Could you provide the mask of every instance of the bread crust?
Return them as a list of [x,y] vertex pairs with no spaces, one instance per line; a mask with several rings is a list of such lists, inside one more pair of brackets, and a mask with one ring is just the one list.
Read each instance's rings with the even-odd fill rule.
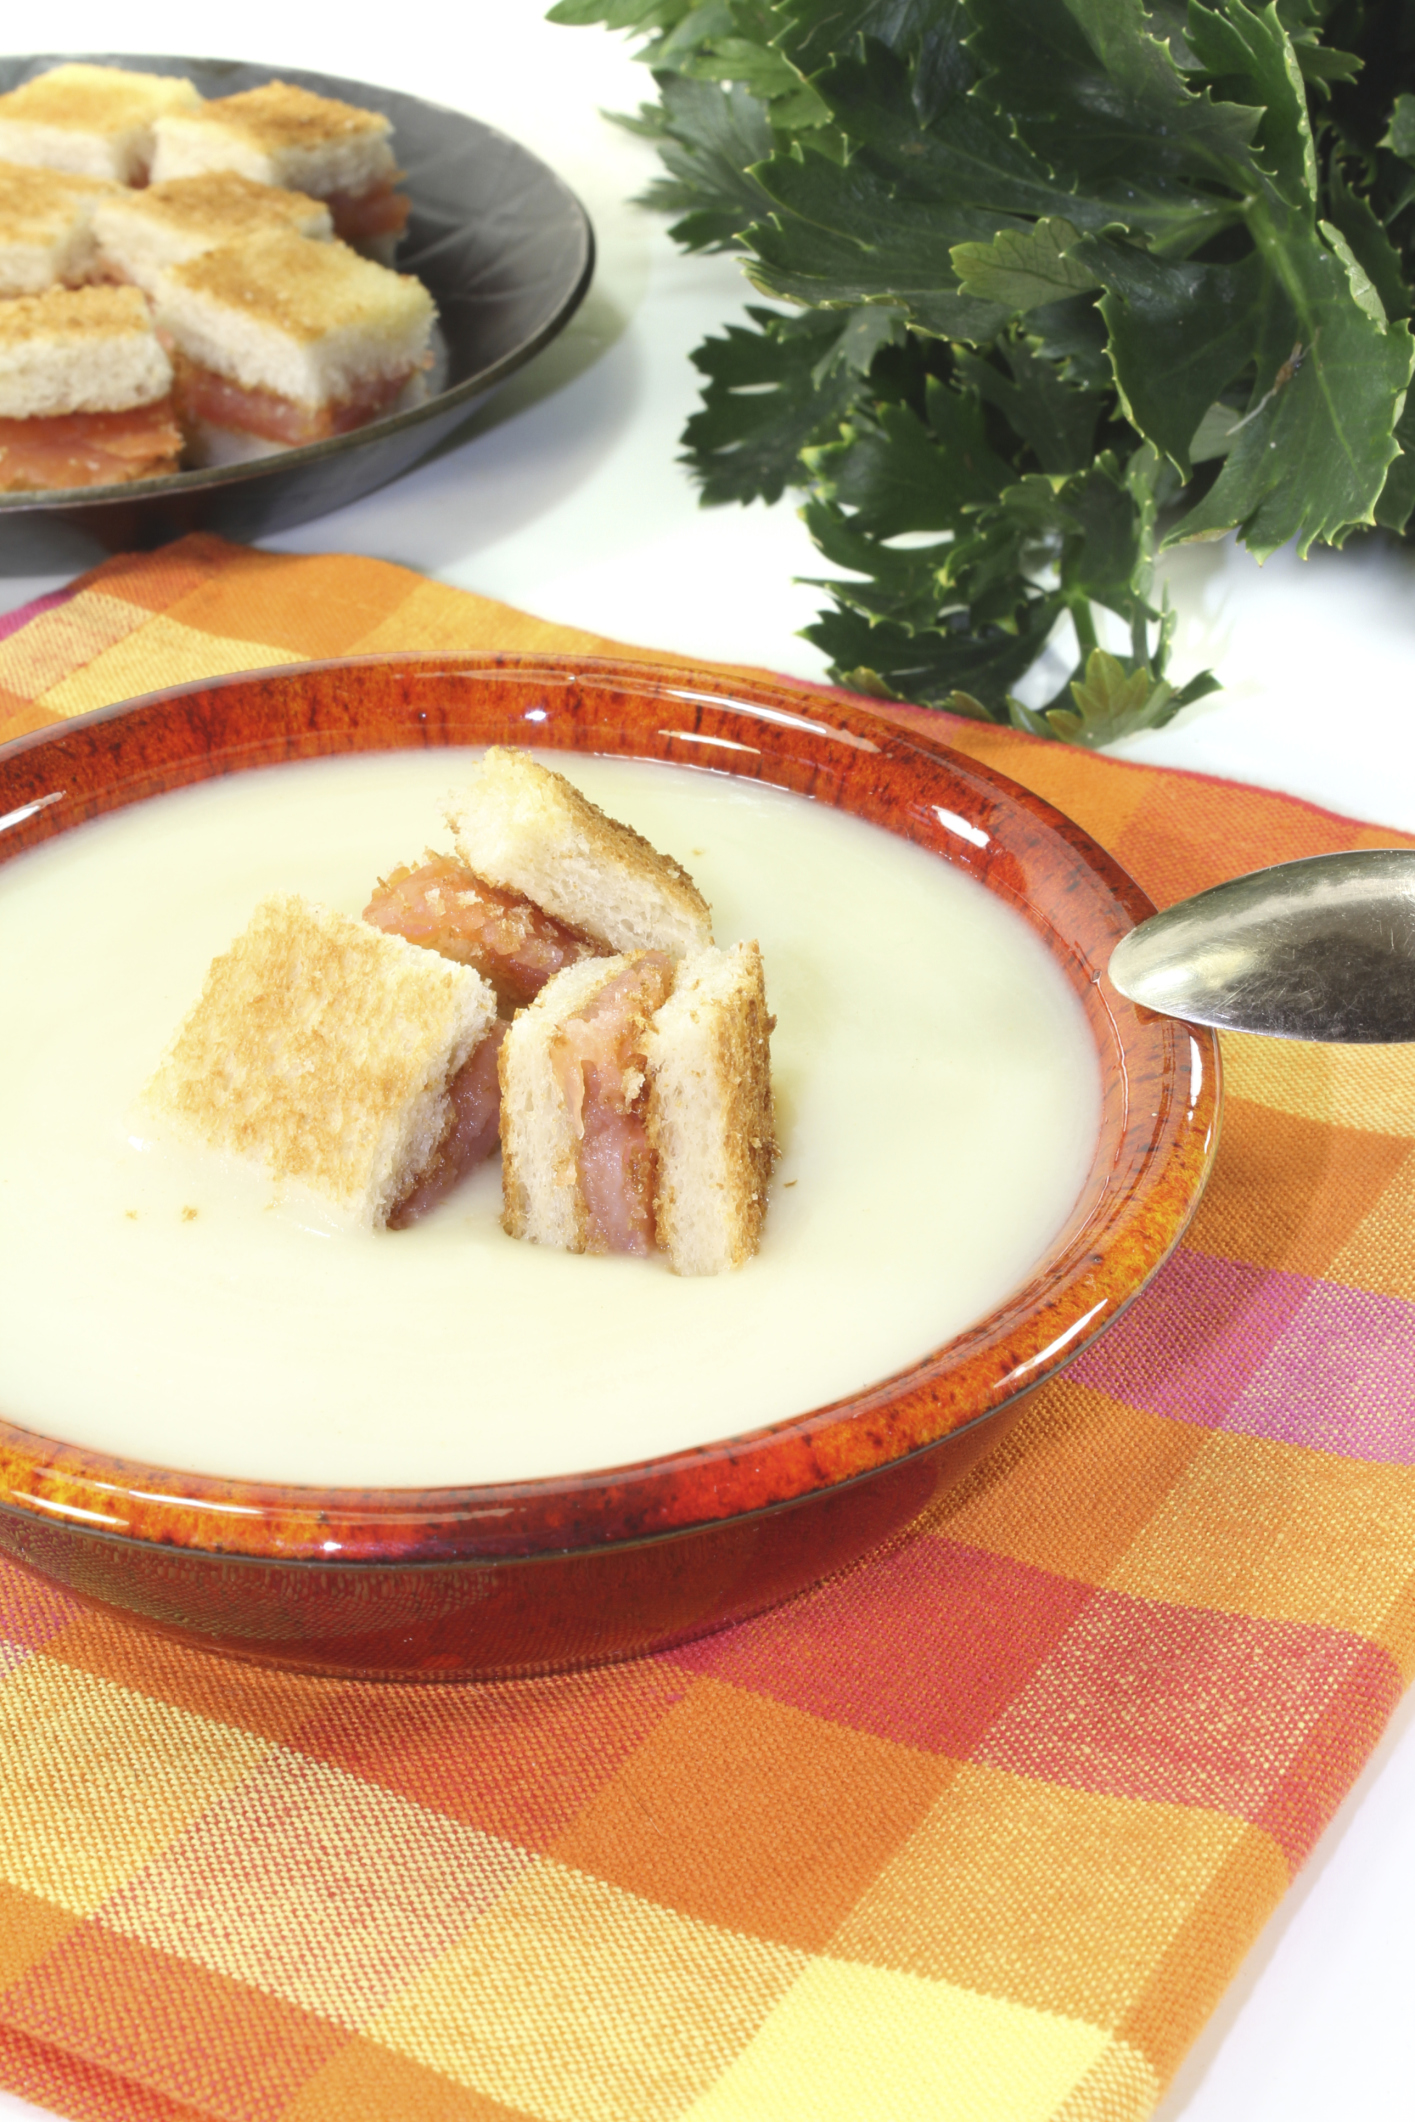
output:
[[322,197],[338,192],[362,193],[397,176],[388,118],[277,80],[206,104],[158,123],[153,174],[155,181],[225,169],[235,170],[257,182],[286,186]]
[[[285,230],[313,241],[327,240],[333,233],[328,206],[306,195],[252,182],[235,172],[223,171],[154,185],[135,193],[116,189],[103,193],[93,209],[93,232],[103,261],[148,293],[155,293],[160,274],[216,248],[225,248],[271,230]],[[0,202],[3,198],[3,175],[0,171]]]
[[712,943],[711,910],[686,870],[629,827],[607,816],[567,779],[524,752],[500,746],[489,748],[474,781],[448,804],[446,813],[461,860],[491,883],[521,891],[554,916],[620,952],[657,948],[676,958]]
[[349,396],[370,379],[400,377],[415,371],[426,356],[436,309],[421,282],[371,263],[337,240],[314,242],[286,230],[271,230],[237,245],[208,251],[160,275],[155,298],[155,320],[186,358],[249,390],[263,390],[313,408]]
[[92,215],[105,199],[126,197],[120,188],[104,180],[39,167],[0,162],[0,296],[36,294],[58,284],[82,282],[95,268],[98,256]]
[[145,1103],[212,1147],[262,1164],[274,1180],[314,1193],[354,1224],[379,1228],[441,1142],[449,1114],[448,1083],[495,1021],[495,995],[478,974],[365,924],[286,893],[263,900],[243,934],[212,962],[202,993],[145,1091]]
[[658,1242],[678,1275],[714,1274],[741,1265],[758,1250],[776,1151],[769,1045],[773,1020],[768,1014],[760,949],[755,941],[696,954],[680,964],[673,994],[657,1014],[648,1038],[649,1087],[646,1132],[659,1161],[655,1206]]
[[57,66],[0,96],[0,158],[127,183],[139,182],[146,174],[153,155],[154,125],[163,113],[196,108],[201,100],[193,84],[183,78],[73,62]]
[[156,336],[144,298],[136,288],[92,287],[57,289],[0,303],[0,417],[11,419],[46,418],[81,412],[117,412],[152,404],[171,390],[172,367]]

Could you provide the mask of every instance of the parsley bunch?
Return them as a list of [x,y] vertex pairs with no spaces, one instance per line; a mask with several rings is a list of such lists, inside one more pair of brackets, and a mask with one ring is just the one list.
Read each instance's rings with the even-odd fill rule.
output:
[[[1161,548],[1234,530],[1260,558],[1293,539],[1300,553],[1374,523],[1402,532],[1415,511],[1415,400],[1408,415],[1415,213],[1415,0],[1209,0],[859,0],[558,0],[553,21],[606,24],[643,36],[659,99],[626,122],[655,141],[667,171],[645,198],[677,216],[672,233],[685,248],[739,252],[753,285],[774,301],[694,354],[707,384],[683,440],[707,502],[746,501],[804,488],[809,532],[840,575],[820,583],[832,604],[807,631],[842,683],[1091,745],[1161,723],[1217,683],[1207,672],[1176,690],[1165,675],[1175,616],[1153,588]],[[1061,685],[1032,708],[1015,688],[1061,657]],[[1097,608],[1119,615],[1129,644],[1122,656],[1099,645]]]

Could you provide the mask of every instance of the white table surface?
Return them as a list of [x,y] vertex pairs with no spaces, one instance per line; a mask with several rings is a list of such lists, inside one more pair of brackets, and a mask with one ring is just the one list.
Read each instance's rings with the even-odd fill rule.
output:
[[[219,54],[376,80],[462,108],[516,135],[558,170],[584,200],[596,227],[600,259],[593,289],[564,336],[481,410],[464,445],[379,494],[269,542],[286,551],[349,550],[391,559],[561,621],[639,642],[820,678],[824,662],[796,633],[815,614],[818,596],[792,578],[826,572],[790,507],[702,511],[676,459],[680,427],[697,400],[689,350],[736,314],[749,293],[733,260],[682,256],[658,219],[627,203],[657,167],[651,150],[598,115],[633,107],[652,87],[620,37],[545,25],[537,0],[433,0],[394,22],[367,6],[322,13],[251,0],[224,23]],[[1168,573],[1181,614],[1176,673],[1215,663],[1227,687],[1166,730],[1123,743],[1122,755],[1280,787],[1330,808],[1415,832],[1415,558],[1366,547],[1298,563],[1285,553],[1262,569],[1223,545],[1184,554]],[[1415,2101],[1415,1713],[1408,1700],[1191,2054],[1158,2114],[1164,2122],[1411,2122]],[[78,50],[186,51],[202,40],[192,8],[166,0],[130,0],[120,15],[93,0],[74,0],[26,41],[15,9],[0,30],[5,50],[33,49],[42,36]],[[58,578],[0,578],[0,611],[59,586]],[[0,2122],[41,2112],[0,2094]]]

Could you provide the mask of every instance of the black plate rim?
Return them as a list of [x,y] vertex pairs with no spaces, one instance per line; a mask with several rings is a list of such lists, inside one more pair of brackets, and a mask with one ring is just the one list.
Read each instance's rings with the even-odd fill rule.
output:
[[[454,107],[405,91],[384,91],[374,84],[335,75],[311,75],[308,69],[271,67],[271,75],[301,83],[314,79],[352,93],[393,93],[500,140],[538,166],[557,186],[580,225],[583,249],[579,272],[539,331],[483,370],[403,411],[382,417],[348,433],[235,464],[207,467],[108,486],[48,489],[35,493],[0,494],[0,517],[72,512],[77,505],[99,507],[195,493],[237,485],[268,472],[277,464],[302,467],[353,451],[362,444],[406,430],[481,398],[517,369],[525,365],[560,333],[578,308],[592,279],[597,256],[593,226],[581,200],[547,163],[511,135]],[[132,67],[179,67],[264,66],[264,62],[175,54],[38,54],[5,54],[3,65],[22,67],[43,59],[54,64],[123,62]]]

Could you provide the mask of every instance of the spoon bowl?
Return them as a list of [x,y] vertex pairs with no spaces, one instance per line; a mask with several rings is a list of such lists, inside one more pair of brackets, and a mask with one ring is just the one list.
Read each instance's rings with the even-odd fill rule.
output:
[[1109,979],[1131,1002],[1195,1023],[1282,1038],[1349,1043],[1415,1042],[1415,849],[1390,848],[1334,853],[1276,865],[1231,880],[1151,916],[1120,941],[1109,959]]

